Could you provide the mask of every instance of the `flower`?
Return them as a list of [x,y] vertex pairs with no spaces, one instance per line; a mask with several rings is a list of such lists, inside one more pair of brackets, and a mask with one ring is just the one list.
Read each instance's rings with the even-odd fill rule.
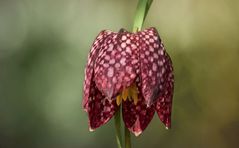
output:
[[155,112],[156,111],[161,121],[165,124],[166,128],[170,128],[171,124],[171,115],[174,80],[172,63],[170,58],[165,49],[156,29],[154,28],[150,28],[136,33],[130,33],[123,29],[122,29],[117,33],[111,31],[105,30],[99,33],[92,46],[85,71],[83,106],[84,110],[88,113],[89,121],[89,128],[91,131],[99,127],[109,121],[122,104],[122,109],[123,119],[126,127],[137,136],[140,135],[152,119]]

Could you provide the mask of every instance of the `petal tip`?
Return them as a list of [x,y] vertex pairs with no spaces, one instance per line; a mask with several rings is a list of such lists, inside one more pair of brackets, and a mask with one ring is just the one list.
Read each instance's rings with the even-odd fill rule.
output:
[[149,108],[156,102],[156,99],[152,100],[154,99],[148,99],[150,100],[146,100],[146,107]]
[[89,126],[89,131],[92,132],[96,131],[94,130],[96,129],[94,129],[90,127]]
[[140,136],[142,132],[143,131],[135,131],[137,132],[133,132],[136,137]]
[[165,125],[166,130],[170,130],[171,128],[171,123],[164,123]]

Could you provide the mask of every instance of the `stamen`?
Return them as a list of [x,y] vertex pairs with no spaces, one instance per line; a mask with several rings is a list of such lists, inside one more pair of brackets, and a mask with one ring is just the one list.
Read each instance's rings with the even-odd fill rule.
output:
[[133,98],[132,97],[133,92],[131,91],[134,91],[130,88],[129,87],[128,93],[129,93],[128,97],[129,101],[132,101]]
[[126,100],[128,96],[128,88],[127,88],[123,90],[122,95],[123,100],[126,101]]
[[134,92],[132,95],[133,100],[135,105],[137,104],[138,100],[138,96],[137,92]]
[[116,101],[117,105],[119,106],[120,105],[122,100],[121,95],[121,94],[117,96]]
[[116,102],[118,106],[121,104],[122,100],[125,101],[128,99],[130,101],[134,101],[135,106],[136,105],[138,101],[138,92],[136,84],[135,83],[133,84],[129,87],[125,89],[123,89],[123,90],[116,98]]

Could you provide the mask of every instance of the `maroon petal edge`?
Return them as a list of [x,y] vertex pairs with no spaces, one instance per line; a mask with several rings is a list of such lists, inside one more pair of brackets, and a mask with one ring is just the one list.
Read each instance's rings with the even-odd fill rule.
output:
[[[138,100],[137,104],[134,104],[134,102],[127,99],[123,104],[122,110],[123,118],[125,125],[135,136],[139,136],[146,128],[154,116],[155,110],[154,104],[149,107],[150,106],[147,106],[146,102],[141,93],[140,91],[138,95]],[[139,89],[140,83],[141,82],[137,81],[137,85]],[[138,80],[140,79],[136,79]]]
[[88,55],[88,59],[87,64],[85,70],[84,86],[83,91],[83,98],[82,105],[85,111],[87,112],[88,106],[88,100],[90,93],[90,87],[93,81],[93,77],[94,69],[93,71],[94,63],[96,62],[94,62],[98,55],[98,54],[102,47],[102,44],[107,36],[113,32],[105,30],[100,32],[94,41],[90,51]]
[[142,83],[140,88],[143,96],[144,97],[147,104],[149,106],[158,99],[160,91],[162,91],[162,88],[160,88],[161,83],[160,78],[161,78],[163,74],[162,74],[161,70],[163,66],[163,62],[165,50],[162,45],[161,40],[156,29],[154,28],[150,28],[145,30],[137,33],[140,39],[140,48],[139,52],[140,54],[139,58],[140,64],[140,76]]
[[173,71],[172,62],[168,54],[166,52],[165,55],[165,64],[163,69],[160,70],[164,72],[162,79],[161,77],[162,85],[163,91],[160,92],[160,96],[155,104],[155,107],[159,117],[161,121],[165,124],[166,128],[171,128],[171,119],[172,103],[174,87],[174,78]]
[[102,95],[102,94],[96,87],[95,83],[92,83],[88,104],[88,108],[89,126],[89,130],[92,131],[108,122],[114,115],[115,113],[119,108],[116,103],[116,100],[110,99]]

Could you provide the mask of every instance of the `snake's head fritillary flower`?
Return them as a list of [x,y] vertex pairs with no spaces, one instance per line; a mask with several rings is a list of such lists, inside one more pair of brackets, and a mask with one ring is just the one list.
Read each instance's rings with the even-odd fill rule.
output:
[[172,63],[170,58],[166,51],[157,31],[155,28],[151,28],[135,33],[128,32],[122,29],[117,33],[106,30],[102,31],[97,37],[94,42],[88,57],[88,62],[85,71],[84,91],[83,106],[89,117],[89,126],[90,130],[94,130],[104,124],[112,118],[115,113],[119,108],[120,104],[122,104],[123,119],[127,128],[137,136],[145,129],[153,117],[155,111],[156,111],[161,121],[165,124],[166,128],[170,128],[171,124],[171,115],[174,81]]

